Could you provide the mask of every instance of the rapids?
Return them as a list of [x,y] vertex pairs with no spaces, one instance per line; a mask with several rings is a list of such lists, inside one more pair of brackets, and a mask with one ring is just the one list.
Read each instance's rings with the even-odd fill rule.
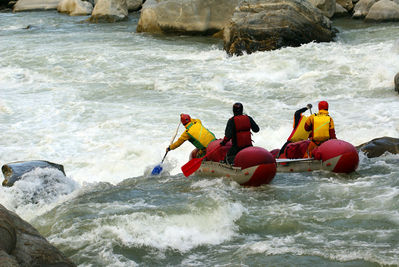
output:
[[349,19],[335,20],[333,24],[339,29],[336,42],[307,44],[297,48],[287,48],[237,57],[227,57],[220,40],[204,37],[187,37],[156,36],[135,33],[139,15],[131,14],[127,22],[112,24],[87,24],[84,17],[71,17],[51,11],[46,12],[0,13],[0,163],[40,159],[64,165],[67,177],[54,170],[37,170],[28,174],[11,188],[0,188],[0,203],[34,225],[46,238],[80,266],[295,266],[374,266],[399,264],[399,155],[387,154],[371,160],[360,154],[359,168],[354,174],[342,175],[322,172],[295,174],[277,174],[271,184],[255,188],[245,188],[225,178],[211,179],[183,176],[179,168],[187,162],[192,145],[187,142],[167,155],[165,169],[160,177],[152,177],[149,173],[161,160],[179,122],[179,113],[187,113],[200,120],[218,137],[222,137],[233,103],[239,101],[244,104],[244,112],[252,116],[262,130],[253,136],[254,144],[270,150],[281,147],[290,133],[294,111],[312,102],[316,113],[318,100],[328,100],[335,124],[337,137],[355,145],[383,136],[399,137],[399,96],[394,90],[393,78],[399,70],[399,23],[369,24]]

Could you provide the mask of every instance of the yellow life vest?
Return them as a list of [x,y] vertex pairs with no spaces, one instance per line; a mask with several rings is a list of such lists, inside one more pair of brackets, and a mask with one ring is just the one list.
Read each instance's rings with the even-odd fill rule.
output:
[[[300,119],[296,128],[294,128],[290,136],[288,137],[287,141],[296,142],[306,140],[308,139],[310,131],[306,131],[305,128],[305,123],[308,117],[303,115]],[[294,126],[295,124],[295,117],[294,119]]]
[[201,149],[206,148],[210,142],[216,140],[215,135],[203,126],[201,122],[198,120],[194,120],[186,127],[186,131],[190,138],[189,140],[196,148]]
[[314,115],[313,129],[313,139],[314,141],[323,142],[329,139],[330,137],[329,132],[331,119],[329,115],[325,114],[320,114],[320,113]]

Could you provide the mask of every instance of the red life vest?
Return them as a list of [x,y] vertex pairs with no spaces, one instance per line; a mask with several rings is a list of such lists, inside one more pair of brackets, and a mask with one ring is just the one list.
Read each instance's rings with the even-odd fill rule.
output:
[[239,115],[233,117],[235,126],[237,147],[240,148],[249,147],[247,146],[252,146],[251,134],[250,129],[251,131],[251,125],[249,117],[245,115]]

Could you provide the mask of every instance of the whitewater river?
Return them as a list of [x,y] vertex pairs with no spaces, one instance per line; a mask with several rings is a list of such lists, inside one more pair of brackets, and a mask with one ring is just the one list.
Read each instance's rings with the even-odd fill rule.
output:
[[244,104],[244,111],[255,119],[262,131],[252,136],[256,145],[270,150],[281,147],[290,133],[294,111],[312,102],[315,111],[319,100],[327,100],[336,126],[337,137],[356,145],[384,136],[399,137],[399,95],[394,91],[393,77],[399,70],[399,24],[366,24],[361,21],[342,19],[333,23],[340,30],[336,42],[304,45],[298,48],[287,48],[237,57],[227,57],[220,40],[202,37],[166,37],[135,33],[139,15],[131,15],[127,22],[112,24],[89,24],[83,21],[87,17],[73,17],[51,12],[0,13],[0,165],[14,161],[41,159],[63,164],[67,177],[54,170],[36,170],[10,188],[0,187],[0,203],[34,225],[47,239],[80,266],[398,266],[399,259],[399,155],[387,154],[370,160],[360,153],[359,169],[348,176],[322,172],[295,174],[277,174],[271,184],[255,188],[244,188],[226,178],[211,179],[192,176],[185,179],[179,168],[187,162],[193,146],[188,142],[167,155],[165,171],[161,177],[151,177],[148,173],[162,158],[178,125],[180,112],[201,120],[218,137],[222,137],[234,102],[239,101]]

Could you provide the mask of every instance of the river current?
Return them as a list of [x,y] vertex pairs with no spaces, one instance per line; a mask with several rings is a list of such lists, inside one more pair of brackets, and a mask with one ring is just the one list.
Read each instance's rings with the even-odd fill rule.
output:
[[16,161],[41,159],[64,165],[66,177],[54,170],[34,170],[10,188],[0,188],[0,203],[31,223],[53,244],[80,266],[380,266],[399,266],[399,155],[386,154],[370,160],[361,153],[359,167],[355,173],[346,175],[323,172],[287,174],[277,174],[271,184],[255,188],[242,187],[226,178],[183,177],[180,167],[187,162],[192,146],[188,142],[168,154],[162,175],[155,177],[148,174],[161,160],[179,123],[179,113],[187,113],[200,120],[221,139],[234,102],[243,102],[245,112],[253,117],[262,130],[253,136],[256,145],[270,150],[281,147],[291,131],[294,111],[311,103],[316,113],[318,100],[328,100],[338,138],[357,145],[382,136],[399,137],[399,95],[394,90],[393,78],[399,70],[399,23],[369,24],[349,19],[334,20],[333,24],[339,31],[335,42],[307,44],[297,48],[287,48],[237,57],[227,57],[220,40],[204,37],[167,37],[135,33],[139,15],[133,13],[126,22],[111,24],[91,24],[84,22],[87,17],[71,17],[48,10],[48,12],[0,13],[0,164]]

